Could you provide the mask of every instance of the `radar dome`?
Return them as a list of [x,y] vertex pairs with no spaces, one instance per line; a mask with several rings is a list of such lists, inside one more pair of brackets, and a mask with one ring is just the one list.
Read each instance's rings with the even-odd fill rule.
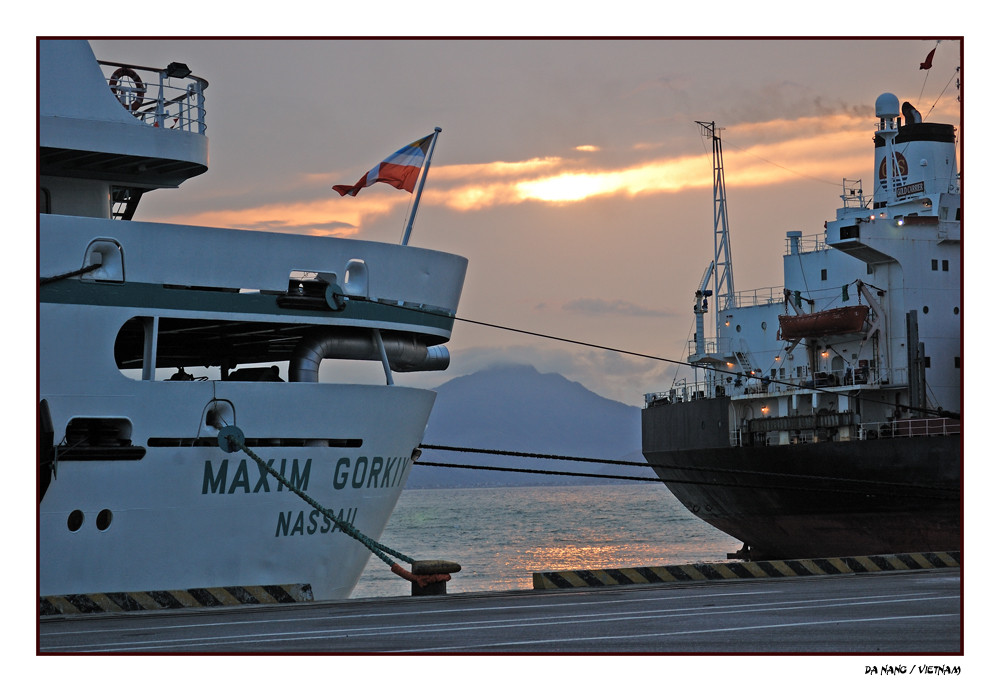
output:
[[876,111],[876,116],[880,118],[891,118],[898,117],[900,113],[899,108],[899,100],[893,93],[884,93],[877,98],[875,107]]

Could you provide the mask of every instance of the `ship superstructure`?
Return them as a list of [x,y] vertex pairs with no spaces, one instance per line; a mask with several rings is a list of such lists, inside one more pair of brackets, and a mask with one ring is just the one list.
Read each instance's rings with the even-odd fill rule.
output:
[[[219,429],[236,424],[246,434],[246,444],[301,490],[370,537],[379,537],[405,483],[434,401],[434,392],[396,384],[392,373],[446,368],[452,324],[466,272],[465,258],[420,248],[354,240],[132,221],[141,197],[157,189],[174,187],[208,169],[205,81],[179,62],[160,69],[97,62],[86,41],[40,40],[39,423],[40,428],[39,585],[42,598],[84,594],[158,592],[234,587],[247,592],[294,586],[319,599],[348,597],[368,558],[368,551],[240,453],[226,453],[217,446]],[[338,361],[380,361],[385,380],[370,385],[338,383]]]
[[[732,293],[717,306],[714,337],[705,334],[704,314],[708,312],[710,275],[718,264],[719,250],[695,296],[696,333],[688,354],[694,376],[666,392],[647,394],[643,418],[644,455],[667,485],[695,514],[746,543],[742,555],[800,557],[957,548],[960,540],[959,502],[961,409],[961,201],[954,126],[924,122],[914,108],[890,93],[877,98],[874,158],[874,192],[866,197],[859,181],[844,181],[842,205],[820,235],[787,232],[782,286]],[[721,144],[713,129],[717,169],[721,170]]]

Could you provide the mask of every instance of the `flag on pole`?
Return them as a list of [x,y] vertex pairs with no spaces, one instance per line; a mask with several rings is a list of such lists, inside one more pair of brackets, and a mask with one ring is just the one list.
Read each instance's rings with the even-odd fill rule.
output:
[[920,64],[919,69],[922,70],[927,70],[931,69],[933,57],[936,50],[936,47],[930,51],[923,62]]
[[427,152],[433,138],[434,133],[413,142],[395,152],[373,168],[354,185],[336,185],[331,188],[343,196],[347,195],[356,196],[361,189],[377,182],[387,183],[398,189],[403,189],[412,193],[414,189]]

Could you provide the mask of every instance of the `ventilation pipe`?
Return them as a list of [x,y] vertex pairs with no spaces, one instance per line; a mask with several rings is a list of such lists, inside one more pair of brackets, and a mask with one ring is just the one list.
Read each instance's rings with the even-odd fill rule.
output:
[[[292,353],[289,366],[289,381],[294,382],[318,382],[318,372],[321,361],[325,359],[368,360],[382,360],[373,332],[362,332],[346,333],[338,331],[318,331],[304,337]],[[420,342],[415,335],[382,334],[382,339],[391,370],[398,372],[446,370],[450,363],[450,354],[445,346],[428,346]]]

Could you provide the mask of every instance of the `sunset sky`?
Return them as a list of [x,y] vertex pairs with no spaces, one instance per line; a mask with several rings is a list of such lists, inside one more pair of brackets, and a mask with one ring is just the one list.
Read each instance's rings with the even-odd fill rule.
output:
[[[353,183],[382,158],[408,143],[442,127],[410,244],[460,254],[470,261],[459,317],[683,361],[693,326],[693,294],[713,254],[712,149],[694,121],[715,121],[722,128],[736,290],[778,286],[786,230],[818,235],[839,206],[842,178],[862,179],[866,194],[871,190],[875,98],[886,91],[913,103],[928,121],[961,124],[955,83],[961,43],[927,38],[802,39],[280,40],[91,40],[97,58],[157,67],[179,60],[211,83],[206,93],[210,162],[207,174],[143,199],[136,219],[400,242],[412,195],[380,184],[343,199],[330,186]],[[759,3],[668,6],[652,11],[624,4],[506,2],[486,19],[446,2],[418,6],[384,1],[375,10],[326,4],[311,13],[268,8],[249,28],[241,12],[187,6],[95,7],[77,3],[48,18],[36,10],[36,25],[10,53],[22,59],[36,36],[189,35],[193,34],[414,36],[419,35],[812,35],[828,32],[966,36],[964,64],[975,67],[964,103],[981,114],[996,79],[985,74],[986,24],[958,6],[914,0],[898,8],[850,5],[803,14],[802,3],[772,3],[786,9],[768,14]],[[458,322],[451,342],[452,366],[443,373],[399,375],[397,383],[430,386],[499,362],[530,363],[543,372],[558,372],[609,398],[639,406],[644,392],[669,389],[677,366]],[[659,685],[678,681],[677,658],[620,661],[555,659],[560,677],[587,674],[588,685],[634,681],[637,667]],[[686,672],[711,681],[750,679],[749,673],[787,674],[787,660],[739,656],[724,670],[719,659],[698,657]],[[855,685],[865,668],[861,657],[822,657],[808,673]],[[982,230],[966,242],[965,277],[981,284],[989,274]],[[452,679],[451,661],[405,661],[436,677],[416,676],[417,683]],[[284,667],[243,666],[258,681],[288,682]],[[966,507],[987,507],[989,483],[967,483]],[[966,410],[966,430],[985,432],[984,406]],[[969,636],[965,654],[983,651],[988,640]],[[935,46],[934,67],[923,72],[917,67]],[[94,659],[94,679],[106,680],[103,661]],[[918,18],[917,7],[933,7],[933,19]],[[967,607],[967,634],[980,607]],[[966,301],[984,301],[986,293],[967,292]],[[988,159],[976,146],[970,164]],[[955,660],[938,656],[925,663],[954,664]],[[369,673],[361,664],[351,674]]]
[[[733,260],[737,291],[779,285],[786,230],[818,235],[839,204],[843,178],[861,179],[870,189],[875,98],[888,90],[915,104],[926,120],[959,124],[956,78],[959,41],[870,39],[748,40],[95,40],[92,45],[99,59],[154,66],[180,60],[211,83],[206,93],[210,171],[180,187],[145,197],[136,219],[399,242],[413,195],[380,183],[343,198],[330,186],[352,183],[397,148],[442,127],[409,244],[461,254],[470,260],[460,317],[683,361],[693,325],[693,294],[713,254],[712,147],[695,121],[715,121],[722,130]],[[399,383],[432,384],[502,361],[528,362],[544,372],[558,372],[610,398],[639,406],[644,392],[669,388],[677,366],[459,322],[451,343],[452,367],[444,373],[401,377]],[[932,70],[918,68],[936,46]]]

